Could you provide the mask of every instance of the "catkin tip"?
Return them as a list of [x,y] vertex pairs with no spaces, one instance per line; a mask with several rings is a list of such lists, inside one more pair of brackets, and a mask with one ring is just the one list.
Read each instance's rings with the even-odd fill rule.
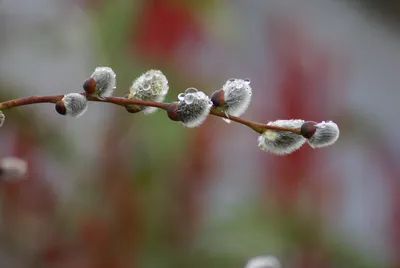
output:
[[62,115],[66,115],[74,117],[79,117],[83,115],[87,110],[88,104],[86,97],[78,93],[70,93],[66,95],[65,95],[62,100],[58,101],[55,106],[56,111],[60,114]]
[[85,81],[83,86],[85,90],[88,94],[96,96],[102,99],[109,97],[111,97],[116,87],[116,75],[112,68],[108,67],[97,67],[91,76]]
[[309,145],[313,148],[315,149],[317,148],[321,148],[329,146],[335,143],[338,139],[340,135],[340,131],[338,125],[335,123],[331,121],[326,122],[324,120],[323,122],[316,124],[315,125],[315,131],[313,135],[307,140]]
[[196,127],[200,125],[205,121],[209,114],[212,103],[208,96],[194,88],[189,88],[184,91],[186,92],[178,94],[178,101],[179,99],[177,110],[176,112],[177,114],[176,118],[182,122],[185,127],[192,128]]
[[231,78],[223,85],[222,90],[224,94],[223,97],[219,96],[220,99],[223,99],[223,107],[226,112],[231,115],[236,116],[240,116],[244,114],[248,107],[250,103],[252,95],[252,89],[250,83],[250,79],[243,79]]
[[[168,81],[165,75],[159,70],[149,70],[136,79],[132,84],[130,88],[130,93],[126,96],[129,98],[147,101],[163,102],[168,91],[169,90]],[[154,113],[158,109],[154,107],[145,106],[141,107],[141,111],[146,114]]]

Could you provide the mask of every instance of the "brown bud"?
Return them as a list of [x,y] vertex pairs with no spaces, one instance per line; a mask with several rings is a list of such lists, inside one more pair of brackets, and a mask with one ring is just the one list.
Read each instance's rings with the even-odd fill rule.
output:
[[91,78],[86,79],[83,84],[83,88],[88,95],[94,94],[96,91],[96,83],[95,79],[91,77]]
[[224,105],[225,102],[224,97],[224,91],[221,89],[214,92],[211,97],[211,100],[214,106],[217,107]]
[[132,104],[133,105],[129,105],[125,107],[127,111],[127,112],[132,113],[137,113],[142,111],[142,107],[138,105]]
[[55,107],[56,111],[60,114],[62,115],[66,115],[67,112],[66,107],[64,101],[60,100],[61,101],[56,102]]
[[312,121],[308,121],[304,123],[303,123],[301,127],[301,135],[306,138],[309,139],[315,134],[317,127],[316,129],[317,122]]
[[181,121],[178,112],[178,106],[179,106],[178,102],[172,102],[174,103],[170,103],[167,108],[167,113],[169,118],[174,121]]

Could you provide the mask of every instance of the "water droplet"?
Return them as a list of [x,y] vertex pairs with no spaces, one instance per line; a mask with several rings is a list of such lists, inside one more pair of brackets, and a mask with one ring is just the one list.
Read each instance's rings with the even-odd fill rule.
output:
[[150,90],[151,86],[149,83],[144,83],[143,86],[142,85],[144,91],[146,91]]
[[154,72],[154,75],[157,77],[161,76],[162,73],[158,70]]
[[244,81],[245,84],[250,84],[251,82],[252,81],[248,78],[247,77]]
[[186,94],[184,99],[186,104],[189,104],[193,103],[193,102],[195,98],[194,94],[190,93]]
[[185,93],[195,93],[199,91],[195,88],[193,87],[192,87],[188,88],[185,90]]
[[178,96],[178,100],[183,101],[185,98],[185,94],[184,93],[180,93]]
[[228,82],[233,82],[237,79],[235,78],[232,78],[228,79]]
[[243,83],[240,82],[236,84],[236,88],[239,89],[243,88]]
[[147,72],[144,77],[145,79],[145,80],[149,81],[150,80],[153,78],[153,74],[151,72]]
[[209,99],[208,103],[211,107],[213,104],[214,103],[210,100]]

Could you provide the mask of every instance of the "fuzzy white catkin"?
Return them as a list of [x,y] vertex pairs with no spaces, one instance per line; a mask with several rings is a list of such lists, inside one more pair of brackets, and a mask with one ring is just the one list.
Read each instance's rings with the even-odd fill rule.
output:
[[209,114],[212,103],[208,96],[194,88],[189,88],[183,93],[179,94],[178,98],[179,102],[177,112],[181,121],[185,127],[192,128],[196,127],[202,124],[205,120]]
[[111,97],[116,87],[116,75],[114,71],[109,67],[97,67],[91,76],[96,82],[96,94],[101,98]]
[[257,256],[259,257],[255,257],[249,260],[246,265],[245,268],[281,268],[280,262],[279,261],[276,257],[272,256]]
[[68,115],[74,117],[79,117],[85,113],[87,109],[88,106],[86,97],[78,93],[72,93],[65,95],[62,100],[63,101],[66,108],[66,115]]
[[331,121],[326,122],[324,121],[322,122],[317,124],[316,127],[316,131],[313,136],[309,139],[307,140],[309,145],[313,148],[320,148],[332,145],[333,144],[338,140],[340,133],[339,129],[336,123],[335,123]]
[[[130,88],[130,93],[128,94],[128,98],[132,98],[140,100],[160,102],[163,102],[167,93],[169,89],[168,81],[165,75],[159,70],[149,70],[136,79],[132,84]],[[149,114],[154,112],[158,109],[154,107],[150,107],[141,107],[143,112],[146,114]]]
[[12,179],[19,178],[25,175],[27,171],[27,163],[23,160],[19,158],[15,157],[5,157],[0,160],[0,178],[3,179]]
[[[258,141],[258,145],[262,150],[273,153],[279,155],[284,155],[289,154],[299,149],[307,141],[304,137],[291,132],[285,131],[267,130],[259,136]],[[304,122],[304,120],[297,119],[295,120],[279,120],[267,123],[268,125],[275,126],[295,128],[299,128]]]
[[0,113],[0,127],[4,124],[5,120],[5,116],[3,112],[1,110]]
[[245,113],[250,103],[252,94],[252,89],[250,85],[250,79],[238,79],[232,78],[227,81],[223,86],[222,90],[224,91],[224,97],[226,112],[230,115],[236,116],[240,116]]

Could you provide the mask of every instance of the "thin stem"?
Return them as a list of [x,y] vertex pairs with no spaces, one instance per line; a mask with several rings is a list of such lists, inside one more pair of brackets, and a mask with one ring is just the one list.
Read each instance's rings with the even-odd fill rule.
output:
[[248,120],[238,117],[230,115],[228,116],[223,112],[217,110],[217,109],[213,108],[212,110],[211,108],[210,114],[224,118],[228,119],[247,126],[251,128],[255,131],[261,134],[267,130],[287,131],[295,133],[300,135],[300,129],[298,128],[289,128],[269,125],[252,121]]
[[[285,131],[292,132],[296,134],[300,134],[300,128],[289,128],[276,126],[272,126],[248,120],[238,117],[229,115],[228,117],[225,113],[213,107],[210,112],[212,115],[228,119],[235,122],[245,125],[249,127],[260,134],[268,130]],[[65,95],[51,95],[49,96],[31,96],[23,98],[10,100],[0,103],[0,111],[2,110],[11,109],[16,107],[34,104],[43,103],[55,103],[61,100]],[[167,110],[169,103],[148,101],[118,97],[110,97],[103,99],[99,99],[95,97],[87,96],[88,101],[111,103],[117,105],[125,107],[129,105],[149,106]],[[81,93],[82,95],[86,95],[86,93]]]
[[40,103],[55,103],[63,98],[64,95],[51,95],[49,96],[33,96],[17,99],[15,99],[7,101],[0,103],[0,110],[10,109],[15,107]]
[[88,100],[91,101],[102,102],[106,102],[114,104],[125,107],[125,106],[132,105],[149,106],[159,108],[167,111],[168,103],[159,102],[147,101],[139,100],[135,99],[131,99],[119,97],[110,97],[106,98],[103,100],[93,97],[88,97]]

